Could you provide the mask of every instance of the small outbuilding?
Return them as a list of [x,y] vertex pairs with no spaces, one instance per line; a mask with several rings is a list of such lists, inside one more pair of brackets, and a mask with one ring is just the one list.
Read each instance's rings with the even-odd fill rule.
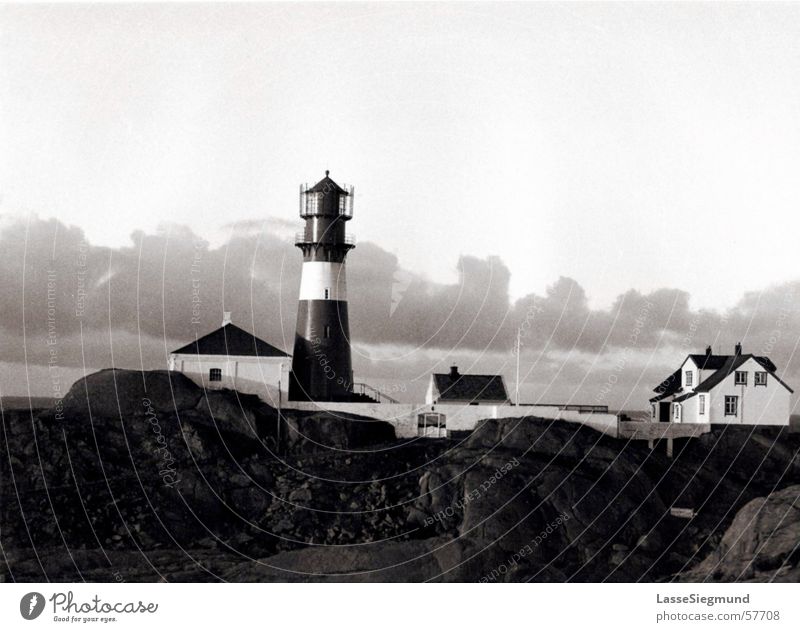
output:
[[258,395],[266,402],[274,405],[278,400],[279,390],[287,391],[288,385],[288,374],[291,368],[291,356],[232,323],[230,319],[230,313],[226,312],[221,327],[172,352],[169,357],[169,370],[182,372],[200,386],[209,389],[234,389],[240,392]]
[[433,405],[438,403],[476,405],[505,405],[510,403],[503,377],[499,375],[460,374],[456,365],[452,366],[449,373],[435,373],[431,375],[429,386],[426,395],[426,404]]

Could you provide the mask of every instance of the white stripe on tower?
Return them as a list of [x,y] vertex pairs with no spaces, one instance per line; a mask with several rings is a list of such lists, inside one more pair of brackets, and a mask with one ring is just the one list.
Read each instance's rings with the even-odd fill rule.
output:
[[343,301],[347,300],[345,268],[343,263],[335,262],[307,261],[303,263],[299,296],[299,300],[322,300]]

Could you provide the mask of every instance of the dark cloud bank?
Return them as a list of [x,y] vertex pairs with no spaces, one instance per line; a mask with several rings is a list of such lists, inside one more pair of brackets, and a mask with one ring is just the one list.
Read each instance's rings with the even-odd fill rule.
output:
[[[532,294],[511,303],[508,292],[510,272],[499,258],[463,257],[456,263],[460,281],[452,286],[433,283],[399,268],[397,259],[373,243],[361,243],[347,261],[352,334],[358,351],[354,360],[357,375],[367,378],[416,381],[415,394],[434,364],[455,360],[478,369],[504,371],[510,382],[513,344],[521,327],[524,359],[534,370],[527,382],[548,388],[551,395],[596,401],[611,371],[618,391],[610,400],[634,409],[643,407],[642,397],[688,352],[712,344],[716,350],[730,349],[740,339],[749,351],[769,354],[791,383],[800,371],[796,348],[800,333],[800,281],[765,288],[762,292],[747,294],[729,311],[690,310],[687,292],[665,288],[645,295],[633,290],[619,296],[609,310],[590,310],[584,289],[575,281],[562,276],[541,296]],[[67,367],[163,367],[170,349],[218,326],[223,309],[234,312],[234,321],[275,345],[291,350],[301,258],[288,236],[294,227],[254,222],[234,226],[225,245],[214,249],[185,227],[172,227],[155,234],[134,233],[129,247],[111,249],[87,244],[81,229],[35,218],[6,222],[0,234],[2,289],[0,320],[4,362]],[[362,349],[396,347],[395,361],[370,360]],[[4,392],[26,391],[5,377]],[[732,257],[731,275],[737,266]]]

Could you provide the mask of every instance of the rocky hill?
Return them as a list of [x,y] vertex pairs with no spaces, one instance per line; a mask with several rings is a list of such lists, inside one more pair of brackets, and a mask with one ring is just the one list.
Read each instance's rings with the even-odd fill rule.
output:
[[[396,440],[390,424],[284,410],[286,421],[279,429],[277,413],[256,398],[229,391],[205,392],[179,373],[107,370],[78,381],[58,409],[6,412],[3,417],[0,540],[7,559],[0,570],[10,581],[98,581],[345,581],[576,581],[797,579],[799,436],[780,429],[726,428],[693,440],[676,441],[674,459],[667,459],[663,447],[650,451],[645,444],[614,440],[581,426],[539,419],[487,420],[465,440]],[[671,516],[672,505],[697,511],[692,520]]]

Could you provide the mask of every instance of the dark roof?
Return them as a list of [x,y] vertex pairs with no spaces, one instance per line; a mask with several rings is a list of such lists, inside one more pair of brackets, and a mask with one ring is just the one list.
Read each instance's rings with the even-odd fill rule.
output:
[[775,365],[769,358],[762,356],[757,356],[750,354],[744,354],[737,356],[728,356],[725,365],[698,385],[694,390],[700,392],[708,392],[746,362],[751,359],[753,359],[777,380],[781,384],[791,392],[794,391],[775,374]]
[[336,191],[339,193],[347,193],[343,189],[328,176],[329,171],[326,171],[326,176],[310,189],[307,191],[312,192],[318,192],[327,193],[332,191]]
[[694,390],[698,392],[707,392],[727,377],[736,369],[743,364],[753,356],[748,354],[737,356],[725,356],[726,360],[723,366],[706,379],[698,384]]
[[[655,402],[675,394],[681,390],[681,368],[679,368],[659,384],[653,391],[659,395],[650,399],[651,402]],[[691,358],[700,369],[707,370],[717,370],[723,367],[727,359],[732,356],[707,354],[690,354],[687,359]],[[687,361],[685,359],[681,366]]]
[[750,354],[729,355],[709,354],[690,354],[689,356],[700,369],[707,370],[717,370],[721,369],[735,358],[747,358],[752,357],[770,371],[775,371],[776,367],[767,356],[757,356]]
[[206,355],[256,356],[263,357],[290,356],[286,353],[233,324],[229,323],[210,333],[172,352],[176,353]]
[[502,376],[498,375],[490,375],[458,374],[454,376],[449,373],[441,374],[435,372],[433,376],[440,400],[494,401],[507,401],[508,397]]
[[[696,392],[707,392],[722,381],[747,361],[752,358],[776,379],[781,384],[792,393],[792,389],[775,374],[776,366],[767,356],[756,356],[751,354],[727,355],[690,354],[687,359],[691,358],[698,367],[703,370],[711,370],[715,372],[696,386],[693,392],[675,398],[676,403],[689,398]],[[681,369],[679,368],[653,390],[659,395],[650,399],[651,402],[656,402],[681,391]]]
[[681,388],[681,369],[679,368],[657,386],[653,391],[659,394],[658,396],[651,399],[650,401],[657,401],[675,393]]
[[698,367],[703,370],[717,370],[723,367],[725,362],[733,356],[714,354],[690,354],[687,358],[691,358]]

